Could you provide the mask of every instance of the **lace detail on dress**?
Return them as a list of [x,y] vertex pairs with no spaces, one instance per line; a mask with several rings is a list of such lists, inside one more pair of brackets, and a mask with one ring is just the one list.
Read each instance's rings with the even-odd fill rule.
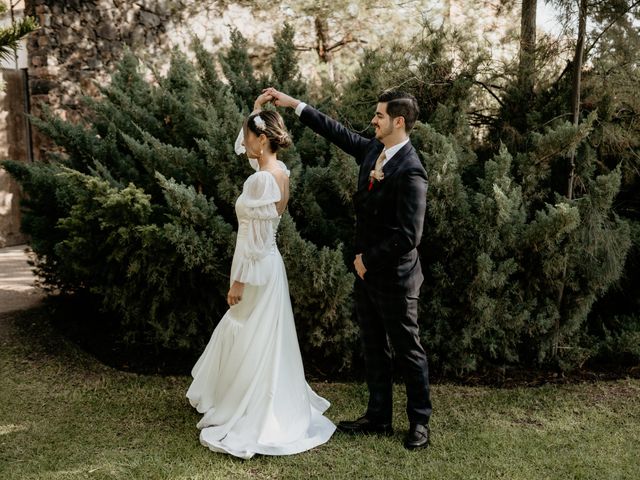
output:
[[281,193],[275,179],[271,173],[265,171],[252,174],[245,182],[242,193],[236,203],[236,211],[239,223],[238,230],[238,235],[231,272],[231,282],[237,281],[254,285],[263,285],[268,279],[269,269],[261,265],[267,256],[275,252],[276,246],[275,238],[279,217],[275,204],[281,199]]

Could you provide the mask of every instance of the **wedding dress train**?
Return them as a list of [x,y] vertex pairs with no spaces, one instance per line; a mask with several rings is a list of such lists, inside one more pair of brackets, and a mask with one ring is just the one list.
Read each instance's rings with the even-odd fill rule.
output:
[[[268,171],[257,171],[247,179],[236,203],[236,212],[239,224],[231,271],[231,283],[235,280],[245,283],[242,300],[227,311],[214,331],[207,346],[192,370],[193,381],[186,394],[190,404],[204,415],[198,423],[201,443],[214,451],[227,453],[247,459],[255,454],[274,455],[295,454],[325,443],[335,431],[335,425],[323,415],[330,404],[314,392],[306,382],[295,327],[284,264],[276,245],[275,236],[280,219],[276,209],[281,193],[274,176]],[[278,162],[285,172],[289,173],[283,163]]]

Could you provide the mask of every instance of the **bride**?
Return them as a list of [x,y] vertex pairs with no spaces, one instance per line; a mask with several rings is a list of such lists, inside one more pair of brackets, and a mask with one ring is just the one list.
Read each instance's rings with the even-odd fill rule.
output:
[[236,153],[246,153],[255,172],[247,178],[236,202],[236,212],[239,224],[231,271],[231,286],[226,299],[230,307],[215,329],[207,346],[192,370],[193,380],[186,395],[193,407],[203,416],[196,426],[200,429],[200,442],[212,450],[247,459],[257,454],[270,455],[287,455],[302,452],[327,442],[335,430],[334,424],[323,415],[330,403],[317,395],[306,382],[295,327],[284,264],[277,247],[275,237],[279,221],[287,205],[289,194],[289,170],[276,156],[279,148],[289,146],[291,141],[278,112],[261,110],[262,105],[273,98],[265,93],[256,99],[254,111],[247,119],[236,141]]

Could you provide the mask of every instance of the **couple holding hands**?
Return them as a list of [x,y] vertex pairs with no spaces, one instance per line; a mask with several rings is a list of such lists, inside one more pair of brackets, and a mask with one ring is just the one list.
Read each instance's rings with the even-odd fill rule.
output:
[[425,448],[429,444],[431,405],[426,354],[420,342],[418,327],[418,297],[423,278],[417,248],[422,236],[426,206],[427,175],[408,137],[420,111],[413,95],[391,90],[381,93],[371,123],[375,129],[375,138],[365,138],[310,106],[270,87],[258,97],[236,141],[236,153],[245,153],[256,172],[248,177],[236,202],[238,232],[231,270],[231,283],[227,298],[229,308],[215,329],[208,344],[192,370],[193,381],[186,394],[192,406],[203,415],[198,425],[201,443],[212,450],[244,458],[261,455],[288,455],[308,450],[327,442],[337,428],[324,414],[330,403],[315,393],[306,382],[294,322],[285,267],[276,244],[277,227],[289,199],[289,170],[277,157],[278,151],[292,143],[279,113],[261,109],[269,101],[276,106],[294,109],[301,122],[353,157],[359,166],[357,189],[353,196],[356,215],[354,304],[361,335],[369,397],[366,413],[356,420],[339,422],[337,430],[344,433],[392,435],[392,400],[393,352],[406,386],[409,427],[403,445],[410,450]]

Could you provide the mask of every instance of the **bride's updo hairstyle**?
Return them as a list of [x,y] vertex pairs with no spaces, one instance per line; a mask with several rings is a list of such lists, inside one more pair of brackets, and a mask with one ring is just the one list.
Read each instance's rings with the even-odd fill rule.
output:
[[289,147],[292,143],[290,136],[286,129],[282,118],[280,114],[271,110],[266,110],[249,116],[246,124],[248,129],[252,131],[257,136],[263,134],[267,137],[271,151],[275,153],[281,148]]

